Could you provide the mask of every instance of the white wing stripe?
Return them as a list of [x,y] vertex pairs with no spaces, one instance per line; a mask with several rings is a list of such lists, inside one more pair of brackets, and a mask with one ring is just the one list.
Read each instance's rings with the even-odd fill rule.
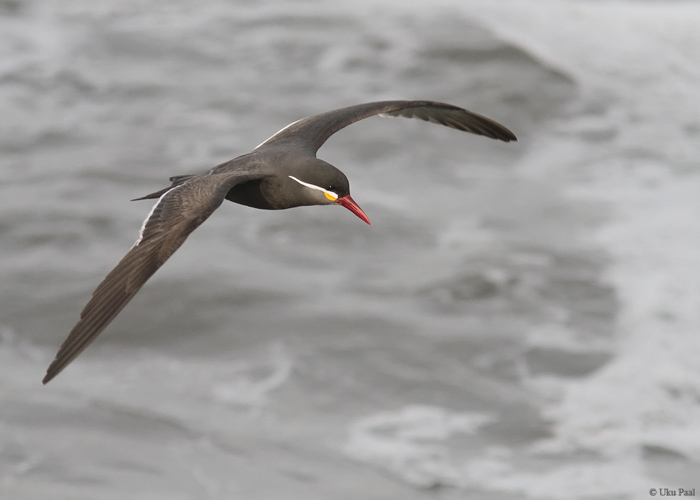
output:
[[145,229],[149,221],[153,215],[156,209],[160,204],[163,201],[164,197],[176,189],[182,187],[182,184],[170,189],[161,195],[156,202],[143,222],[139,232],[139,236],[132,248],[139,245],[142,240]]
[[253,149],[257,149],[266,143],[271,140],[279,134],[286,130],[297,123],[304,119],[305,118],[302,118],[291,123],[281,129],[267,139]]

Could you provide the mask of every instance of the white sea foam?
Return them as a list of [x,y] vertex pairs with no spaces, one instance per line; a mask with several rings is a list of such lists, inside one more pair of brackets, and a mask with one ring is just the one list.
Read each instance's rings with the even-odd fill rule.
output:
[[354,459],[372,463],[391,472],[409,483],[424,488],[428,488],[440,485],[456,486],[463,482],[460,457],[453,454],[450,449],[450,441],[462,435],[472,435],[482,426],[491,421],[491,417],[480,413],[454,412],[439,407],[423,406],[410,406],[395,411],[383,412],[360,419],[351,426],[348,439],[344,446],[345,452]]
[[[557,141],[576,142],[582,127],[597,129],[610,138],[598,143],[571,148],[581,154],[575,172],[589,179],[585,185],[572,186],[572,196],[611,204],[614,214],[599,231],[596,241],[612,257],[605,279],[614,286],[620,305],[617,323],[615,356],[609,364],[585,380],[556,381],[563,394],[543,412],[556,423],[553,439],[540,442],[534,449],[548,453],[587,451],[604,455],[607,463],[574,467],[566,463],[529,479],[512,475],[510,480],[538,498],[640,496],[656,477],[640,458],[644,448],[651,445],[675,451],[697,465],[700,459],[700,310],[700,190],[698,122],[700,74],[700,39],[695,28],[700,22],[700,13],[691,3],[622,3],[612,4],[548,2],[548,16],[519,2],[509,2],[507,7],[496,7],[485,16],[501,33],[575,75],[584,97],[604,91],[613,103],[596,116],[568,117]],[[561,157],[554,156],[537,167],[552,172],[560,167]]]

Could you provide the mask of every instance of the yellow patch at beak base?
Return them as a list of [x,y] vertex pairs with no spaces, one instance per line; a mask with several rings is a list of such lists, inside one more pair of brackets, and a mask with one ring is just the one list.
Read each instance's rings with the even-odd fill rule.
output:
[[336,201],[338,197],[333,193],[327,192],[329,191],[324,191],[324,193],[327,199],[328,199],[331,201]]

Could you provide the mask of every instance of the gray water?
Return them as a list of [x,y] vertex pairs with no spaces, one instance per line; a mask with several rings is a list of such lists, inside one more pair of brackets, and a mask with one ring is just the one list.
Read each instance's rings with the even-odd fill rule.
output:
[[[608,499],[648,498],[650,488],[700,488],[700,121],[700,9],[692,2],[486,1],[374,2],[74,1],[6,0],[0,3],[0,494],[2,499]],[[128,201],[168,185],[169,176],[197,172],[250,150],[292,120],[358,102],[396,98],[446,101],[492,117],[515,131],[519,142],[506,144],[417,121],[374,117],[337,133],[318,154],[348,174],[354,198],[370,216],[372,227],[334,206],[266,212],[226,203],[197,231],[88,350],[47,387],[39,381],[94,288],[132,244],[152,203]]]

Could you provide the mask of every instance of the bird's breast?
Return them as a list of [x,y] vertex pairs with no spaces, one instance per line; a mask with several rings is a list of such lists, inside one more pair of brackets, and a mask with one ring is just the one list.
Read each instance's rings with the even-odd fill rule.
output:
[[226,199],[235,203],[259,209],[271,210],[276,208],[264,193],[265,189],[264,183],[265,181],[261,179],[257,179],[239,184],[230,189],[226,196]]
[[258,179],[239,184],[230,189],[226,196],[227,199],[236,203],[259,209],[270,210],[279,210],[294,207],[302,204],[295,201],[293,194],[278,178],[270,178]]

